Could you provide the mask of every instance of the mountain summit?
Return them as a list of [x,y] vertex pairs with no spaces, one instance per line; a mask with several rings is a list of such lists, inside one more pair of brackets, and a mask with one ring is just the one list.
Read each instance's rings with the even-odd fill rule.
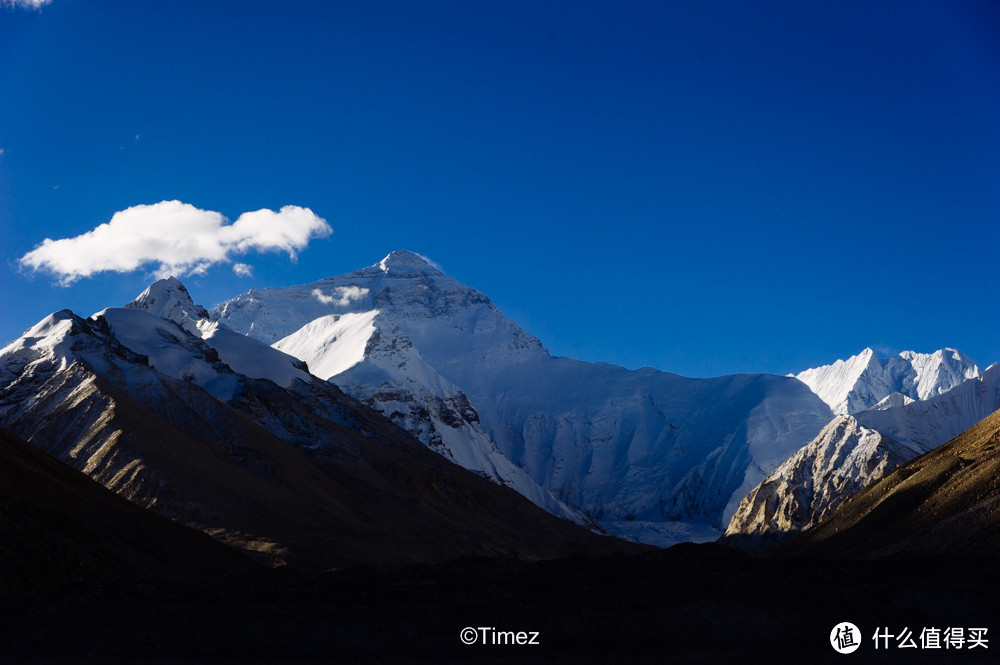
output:
[[390,253],[377,264],[378,268],[387,274],[401,275],[424,274],[443,274],[439,266],[427,258],[417,253],[406,250],[397,250]]
[[539,340],[503,314],[486,295],[447,276],[433,262],[413,252],[397,251],[370,267],[305,285],[251,291],[218,305],[211,318],[306,362],[313,372],[385,415],[430,447],[463,466],[513,488],[552,512],[584,520],[595,520],[612,533],[657,544],[716,538],[743,496],[783,460],[814,437],[833,416],[829,408],[807,386],[793,378],[749,374],[708,379],[690,379],[648,368],[639,371],[551,356]]
[[125,309],[137,309],[144,310],[153,315],[174,321],[187,328],[195,327],[199,321],[208,321],[209,315],[207,311],[199,305],[195,304],[187,289],[177,278],[171,276],[154,282],[133,301],[125,305]]

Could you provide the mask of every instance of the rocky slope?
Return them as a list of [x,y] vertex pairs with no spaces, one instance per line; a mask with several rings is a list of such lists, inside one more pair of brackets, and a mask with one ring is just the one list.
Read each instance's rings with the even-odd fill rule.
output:
[[429,446],[469,468],[512,487],[551,511],[554,503],[591,516],[613,532],[662,545],[692,537],[713,538],[734,513],[741,498],[783,460],[814,437],[833,415],[827,406],[799,380],[757,374],[694,380],[646,368],[638,371],[550,356],[539,341],[502,314],[485,295],[454,280],[422,256],[399,250],[371,267],[308,285],[252,291],[224,303],[211,312],[212,319],[306,361],[310,368],[405,427]]
[[770,474],[742,500],[724,535],[724,542],[753,549],[761,548],[806,529],[822,520],[845,500],[870,483],[880,478],[913,456],[913,452],[876,431],[863,427],[852,416],[838,416],[811,442],[795,453]]

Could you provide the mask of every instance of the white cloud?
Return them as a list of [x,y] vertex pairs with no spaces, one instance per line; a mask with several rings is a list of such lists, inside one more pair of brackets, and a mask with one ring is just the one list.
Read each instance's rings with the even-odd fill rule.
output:
[[47,272],[57,276],[64,286],[100,272],[129,272],[152,265],[156,276],[202,274],[213,265],[230,262],[233,256],[256,252],[286,252],[291,260],[314,238],[327,237],[332,231],[328,224],[309,209],[296,206],[284,206],[277,212],[266,209],[244,213],[231,224],[221,213],[203,210],[179,201],[165,201],[150,205],[137,205],[115,213],[110,221],[78,236],[56,240],[47,239],[18,260],[21,266],[34,272]]
[[234,274],[241,277],[252,277],[253,273],[252,266],[244,263],[235,263],[232,267]]
[[344,287],[336,287],[334,290],[334,295],[326,295],[319,289],[313,289],[311,293],[315,297],[322,303],[328,305],[334,305],[347,306],[352,302],[360,299],[369,294],[369,289],[352,285]]
[[0,0],[0,6],[5,6],[22,8],[33,9],[37,10],[46,5],[51,4],[52,0]]

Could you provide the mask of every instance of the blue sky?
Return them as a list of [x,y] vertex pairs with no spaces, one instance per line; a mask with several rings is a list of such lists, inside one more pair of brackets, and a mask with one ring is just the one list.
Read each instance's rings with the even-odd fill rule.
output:
[[[132,299],[152,278],[154,263],[128,273],[102,272],[62,287],[51,273],[28,271],[18,261],[41,242],[84,234],[132,206],[175,200],[236,220],[244,212],[301,205],[327,221],[333,232],[302,244],[293,263],[286,252],[249,251],[183,279],[197,299],[209,306],[253,287],[300,283],[370,265],[395,248],[427,254],[458,280],[479,288],[557,354],[703,376],[744,371],[784,373],[845,357],[869,345],[885,351],[961,348],[983,366],[1000,359],[1000,283],[992,257],[1000,239],[1000,5],[994,2],[418,2],[193,2],[54,0],[37,11],[0,7],[0,339],[8,342],[48,312],[67,307],[84,315]],[[235,275],[232,262],[251,265],[253,276]]]

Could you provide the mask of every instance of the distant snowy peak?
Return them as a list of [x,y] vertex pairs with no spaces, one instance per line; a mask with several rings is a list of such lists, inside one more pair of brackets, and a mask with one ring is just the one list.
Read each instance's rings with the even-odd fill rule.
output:
[[914,454],[922,454],[948,441],[1000,408],[1000,364],[993,364],[973,379],[963,382],[951,390],[926,400],[910,402],[899,407],[865,411],[856,415],[860,425],[876,430],[911,448]]
[[[946,348],[927,354],[905,351],[894,357],[881,358],[869,347],[860,353],[846,360],[839,360],[832,364],[804,371],[794,376],[807,385],[838,415],[849,415],[877,407],[902,404],[909,400],[923,400],[945,392],[965,381],[980,376],[980,369],[964,354],[956,349]],[[887,404],[881,404],[891,397]]]
[[194,329],[199,321],[206,321],[210,318],[208,312],[199,305],[195,304],[185,286],[173,276],[157,281],[144,290],[136,299],[126,305],[125,308],[145,310],[151,314],[173,321],[194,333]]
[[[924,400],[913,400],[897,392],[884,399],[875,408],[850,416],[838,416],[811,442],[790,457],[744,498],[726,533],[732,544],[756,546],[751,540],[758,536],[773,536],[799,531],[814,525],[851,496],[900,465],[945,443],[1000,409],[1000,364],[994,364],[972,379],[965,381],[948,391]],[[767,545],[767,539],[757,544]]]

